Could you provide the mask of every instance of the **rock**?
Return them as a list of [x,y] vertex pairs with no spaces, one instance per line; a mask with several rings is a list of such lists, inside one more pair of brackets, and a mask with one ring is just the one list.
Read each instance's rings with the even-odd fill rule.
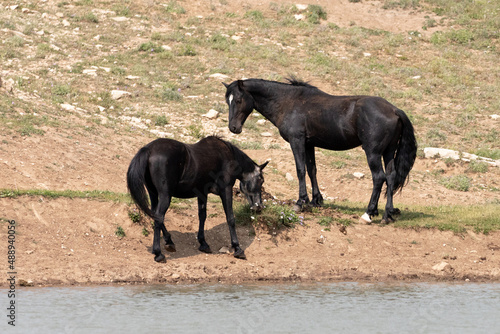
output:
[[174,279],[179,279],[180,277],[180,275],[176,273],[175,273],[171,275],[171,278]]
[[286,173],[285,177],[287,181],[288,181],[290,182],[294,180],[294,178],[290,173]]
[[130,20],[126,17],[113,17],[112,20],[114,20],[116,22],[124,22]]
[[320,235],[320,236],[317,240],[318,243],[320,244],[324,244],[326,240],[326,238],[322,235]]
[[224,80],[229,78],[229,76],[219,73],[215,73],[213,74],[212,74],[208,77],[219,80]]
[[63,110],[68,111],[76,111],[76,107],[70,104],[62,104],[60,105]]
[[214,109],[210,109],[207,114],[202,115],[202,117],[205,117],[209,119],[216,119],[218,117],[219,113],[218,111]]
[[347,231],[345,225],[340,225],[339,227],[339,231],[345,235],[347,234]]
[[297,21],[301,21],[305,20],[305,15],[301,14],[295,14],[294,17]]
[[354,172],[353,175],[355,178],[360,179],[364,177],[364,174],[360,172]]
[[81,72],[84,74],[90,75],[93,76],[97,76],[97,72],[96,74],[97,70],[95,69],[85,69]]
[[269,132],[264,132],[260,134],[262,135],[260,136],[265,137],[272,137],[272,134]]
[[500,119],[500,115],[494,114],[489,116],[491,117],[490,118],[494,119],[492,120],[496,120]]
[[412,79],[417,80],[421,78],[421,76],[419,75],[412,77]]
[[131,95],[132,94],[126,91],[118,90],[112,90],[111,93],[111,98],[114,100],[118,100],[125,96]]
[[71,25],[70,22],[65,19],[63,19],[62,22],[63,26],[67,27]]
[[223,247],[219,249],[219,253],[225,254],[229,254],[231,253],[229,248],[225,246],[223,246]]
[[7,92],[12,93],[15,85],[15,81],[11,78],[7,79],[8,80],[3,81],[2,87],[4,87]]
[[141,77],[137,76],[129,75],[126,77],[126,79],[131,80],[139,79]]
[[430,147],[426,147],[424,150],[424,154],[425,158],[434,158],[438,157],[446,159],[462,160],[464,161],[479,160],[487,163],[494,166],[500,167],[500,160],[495,160],[488,158],[478,156],[474,154],[447,149]]
[[365,52],[363,52],[363,55],[366,57],[370,57],[371,55],[371,53]]
[[171,51],[172,49],[170,46],[166,45],[162,45],[161,48],[167,51]]
[[302,11],[307,10],[308,6],[309,5],[297,4],[294,6],[300,11]]
[[267,122],[266,121],[265,119],[261,119],[256,122],[258,125],[263,125]]
[[444,271],[448,272],[452,271],[452,268],[450,264],[444,261],[440,263],[433,266],[432,269],[436,271]]

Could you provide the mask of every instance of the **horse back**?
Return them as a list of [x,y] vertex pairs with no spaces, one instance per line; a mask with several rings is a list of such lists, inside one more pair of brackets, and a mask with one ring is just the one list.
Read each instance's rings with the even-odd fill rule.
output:
[[394,127],[398,119],[396,112],[397,108],[384,99],[379,97],[371,96],[334,96],[322,92],[313,98],[309,98],[306,103],[301,103],[301,108],[304,114],[303,118],[306,135],[306,140],[315,146],[321,147],[326,149],[341,150],[347,150],[362,145],[365,139],[367,133],[372,133],[382,131],[388,127]]

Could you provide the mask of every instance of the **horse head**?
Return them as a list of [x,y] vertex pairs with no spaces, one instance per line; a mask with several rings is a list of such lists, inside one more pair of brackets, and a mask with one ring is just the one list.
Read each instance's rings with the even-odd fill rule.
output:
[[253,172],[245,173],[240,181],[240,188],[241,192],[245,195],[249,203],[250,207],[252,211],[260,212],[263,208],[261,195],[262,191],[262,186],[264,182],[262,171],[268,163],[268,161],[261,165],[256,165]]
[[226,101],[229,107],[229,128],[232,133],[238,134],[242,132],[243,125],[247,118],[254,108],[254,101],[252,96],[246,91],[243,80],[237,80],[228,85],[224,83],[223,84],[227,89],[225,97],[226,97]]

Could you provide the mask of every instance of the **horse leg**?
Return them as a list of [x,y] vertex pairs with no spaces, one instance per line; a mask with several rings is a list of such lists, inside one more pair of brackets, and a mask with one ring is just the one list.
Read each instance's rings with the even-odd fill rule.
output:
[[306,181],[305,182],[306,169],[305,164],[306,158],[305,139],[299,138],[295,138],[290,141],[291,148],[293,153],[296,166],[296,170],[299,183],[299,198],[294,207],[294,211],[301,211],[304,205],[309,203],[309,199],[307,194]]
[[242,248],[241,248],[237,237],[235,225],[235,220],[233,211],[232,200],[232,185],[230,188],[229,186],[222,190],[220,194],[229,229],[231,241],[231,245],[234,250],[234,257],[241,259],[246,259],[246,256]]
[[366,152],[369,167],[371,171],[373,184],[373,188],[372,193],[368,207],[366,212],[362,215],[361,219],[370,225],[371,222],[371,218],[378,215],[378,203],[381,192],[381,188],[386,181],[386,177],[383,169],[381,159],[381,155],[373,153]]
[[158,198],[158,204],[155,213],[157,217],[160,217],[160,219],[155,219],[154,224],[153,254],[155,254],[155,261],[160,262],[164,261],[165,257],[161,252],[161,248],[160,243],[161,232],[163,232],[166,245],[166,249],[169,251],[175,251],[175,246],[171,239],[171,235],[166,229],[164,222],[164,218],[167,211],[170,205],[171,200],[171,196],[166,192],[161,192]]
[[397,215],[400,214],[400,210],[393,207],[393,199],[394,187],[396,175],[396,171],[394,163],[394,151],[384,154],[385,171],[387,182],[387,201],[384,215],[382,219],[382,223],[389,223],[394,221],[393,215]]
[[313,206],[321,206],[323,203],[323,198],[319,190],[319,187],[317,182],[316,173],[317,173],[315,157],[315,147],[311,145],[306,145],[305,147],[306,159],[306,163],[307,171],[311,181],[312,187],[312,202],[311,202]]
[[204,228],[205,223],[206,219],[206,211],[207,199],[206,195],[201,195],[198,199],[198,207],[199,225],[199,229],[197,237],[198,241],[200,244],[199,250],[206,253],[212,253],[211,249],[210,248],[205,239]]
[[[175,245],[171,239],[171,235],[167,230],[163,222],[160,223],[160,228],[163,233],[163,235],[165,242],[165,249],[170,252],[175,252],[176,250]],[[150,184],[146,183],[146,187],[148,191],[151,203],[151,208],[152,212],[156,212],[158,208],[158,193],[154,187]],[[170,204],[171,199],[169,196],[168,201],[167,211]],[[155,230],[156,228],[156,221],[155,223]]]

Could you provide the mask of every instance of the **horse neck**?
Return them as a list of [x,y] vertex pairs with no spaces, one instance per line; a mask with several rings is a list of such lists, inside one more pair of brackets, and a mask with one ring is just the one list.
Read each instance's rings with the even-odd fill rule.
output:
[[286,96],[285,85],[276,82],[268,81],[252,81],[248,87],[248,91],[252,96],[254,100],[254,108],[272,123],[276,126],[280,124],[281,116],[278,112],[281,108],[276,108],[276,105],[281,103],[281,100]]
[[239,166],[239,171],[240,171],[237,176],[238,179],[241,179],[243,173],[247,173],[251,172],[255,170],[255,164],[252,159],[245,154],[245,153],[235,146],[232,146],[231,149],[232,149],[234,158],[236,162]]

